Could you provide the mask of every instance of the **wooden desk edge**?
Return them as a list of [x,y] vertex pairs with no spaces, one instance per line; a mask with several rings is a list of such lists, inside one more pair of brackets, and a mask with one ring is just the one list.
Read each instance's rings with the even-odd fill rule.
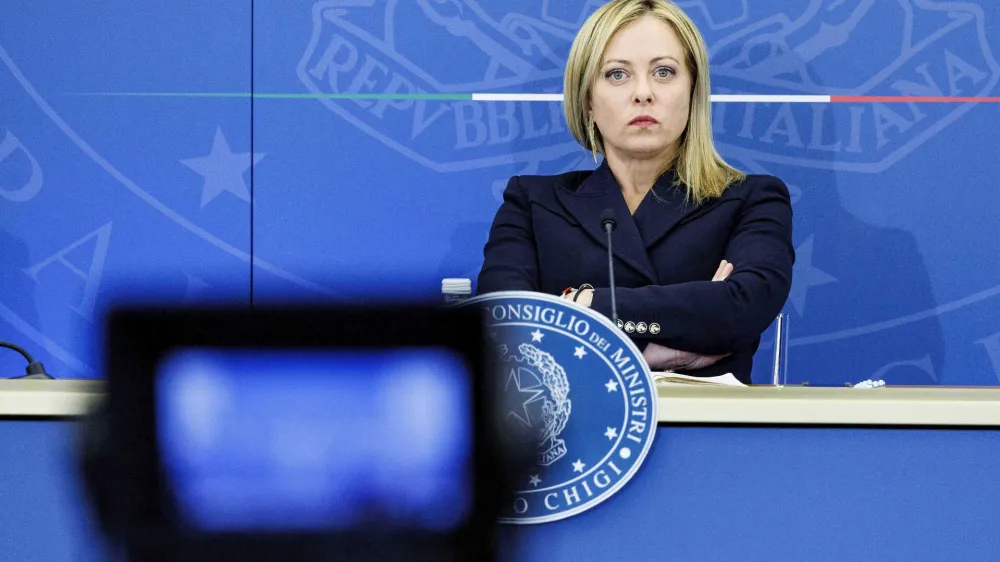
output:
[[66,380],[0,380],[0,418],[75,418],[85,415],[103,396],[104,382],[97,380]]
[[[889,387],[874,389],[787,387],[719,388],[658,385],[657,413],[659,423],[695,424],[920,426],[927,427],[1000,427],[1000,387]],[[100,380],[56,380],[52,381],[0,380],[0,418],[72,418],[85,415],[102,396],[104,385]]]
[[887,387],[874,389],[789,387],[716,388],[706,387],[684,387],[660,385],[658,389],[657,415],[660,423],[732,424],[908,426],[931,427],[1000,427],[1000,387]]

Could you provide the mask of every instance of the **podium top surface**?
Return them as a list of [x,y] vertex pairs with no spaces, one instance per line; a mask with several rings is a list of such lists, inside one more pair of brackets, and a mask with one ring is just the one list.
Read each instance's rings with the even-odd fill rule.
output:
[[934,427],[939,426],[1000,427],[1000,387],[885,387],[869,389],[786,386],[782,387],[760,386],[747,388],[687,387],[659,385],[657,414],[661,423],[732,424],[768,425],[772,424],[898,426]]
[[104,383],[99,380],[66,379],[48,380],[9,380],[0,380],[0,418],[70,418],[84,415],[103,395]]
[[[885,387],[873,389],[756,386],[747,388],[658,385],[658,422],[672,424],[821,425],[905,426],[918,427],[1000,427],[1000,387]],[[101,398],[104,385],[101,380],[0,380],[0,418],[73,418],[83,415]]]

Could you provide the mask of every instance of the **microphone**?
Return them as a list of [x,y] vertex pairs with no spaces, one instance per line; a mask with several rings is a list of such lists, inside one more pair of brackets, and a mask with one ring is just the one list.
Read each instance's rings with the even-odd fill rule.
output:
[[0,347],[13,350],[21,354],[28,362],[26,369],[26,375],[12,378],[19,379],[38,379],[51,380],[55,378],[45,372],[45,369],[41,362],[35,361],[29,353],[19,346],[11,343],[0,341]]
[[619,321],[616,308],[616,290],[614,276],[614,271],[612,247],[612,231],[616,228],[617,223],[613,209],[609,208],[603,211],[600,218],[602,227],[607,234],[608,264],[610,286],[612,322],[617,325]]

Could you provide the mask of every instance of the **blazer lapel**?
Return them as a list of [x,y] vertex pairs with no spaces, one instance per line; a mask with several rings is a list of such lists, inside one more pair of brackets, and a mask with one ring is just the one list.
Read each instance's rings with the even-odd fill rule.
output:
[[638,208],[634,216],[635,222],[644,240],[644,248],[648,249],[665,237],[680,223],[705,211],[712,206],[712,203],[699,207],[686,202],[686,189],[682,186],[673,186],[675,176],[672,170],[663,174],[654,185],[655,195],[651,192]]
[[558,199],[568,213],[574,217],[591,237],[603,247],[607,247],[607,234],[603,231],[600,221],[602,212],[609,208],[614,210],[617,221],[617,228],[612,232],[613,255],[655,284],[657,280],[646,250],[646,245],[628,208],[619,186],[606,162],[601,164],[574,192],[563,187],[556,190]]

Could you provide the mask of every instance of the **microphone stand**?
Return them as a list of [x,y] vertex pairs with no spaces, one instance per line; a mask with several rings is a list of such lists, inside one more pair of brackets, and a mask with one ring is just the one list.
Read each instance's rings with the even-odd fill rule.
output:
[[29,362],[26,368],[26,375],[11,378],[15,379],[50,380],[55,378],[46,373],[45,369],[41,362],[35,361],[27,351],[15,344],[0,341],[0,347],[10,349],[19,353]]

